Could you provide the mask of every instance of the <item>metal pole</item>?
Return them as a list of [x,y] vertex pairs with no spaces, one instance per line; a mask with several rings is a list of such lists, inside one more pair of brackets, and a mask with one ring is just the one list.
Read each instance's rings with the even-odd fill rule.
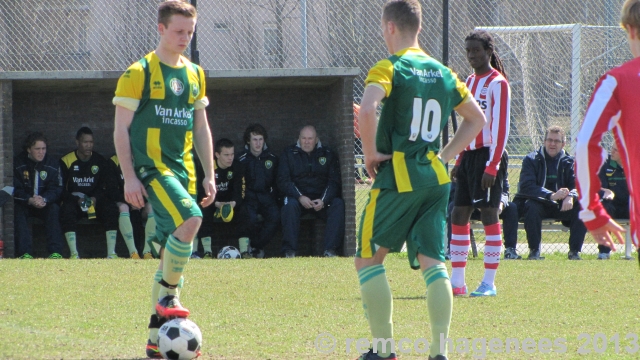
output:
[[[191,62],[192,62],[198,65],[200,64],[199,55],[199,51],[197,45],[197,27],[196,25],[196,29],[194,32],[191,43]],[[197,8],[197,0],[191,0],[191,5],[192,5]]]
[[[442,31],[443,35],[442,54],[442,63],[446,66],[448,66],[449,60],[449,0],[443,0],[443,7],[442,11],[443,19],[443,27]],[[442,137],[442,141],[444,147],[448,144],[449,132],[448,125],[443,130]],[[457,131],[457,123],[456,114],[453,110],[451,113],[452,126],[454,133]]]
[[302,64],[303,68],[308,68],[307,38],[308,34],[307,33],[307,0],[300,0],[301,18],[301,37],[302,41],[301,42]]

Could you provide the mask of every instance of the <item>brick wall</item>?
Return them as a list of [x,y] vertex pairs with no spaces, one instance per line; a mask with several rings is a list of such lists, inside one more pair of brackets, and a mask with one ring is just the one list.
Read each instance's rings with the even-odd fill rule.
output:
[[[0,173],[2,177],[2,183],[0,187],[9,186],[13,186],[13,163],[12,140],[13,127],[12,116],[12,81],[0,81],[0,138],[2,142],[2,146],[0,146]],[[0,213],[2,218],[2,229],[1,236],[4,243],[4,257],[11,257],[15,255],[14,243],[13,206],[12,202],[8,202],[0,209]]]
[[[329,146],[340,154],[343,183],[343,189],[347,212],[346,221],[345,254],[352,255],[355,251],[355,213],[354,192],[352,175],[353,171],[352,84],[351,79],[339,79],[323,87],[298,87],[239,90],[209,90],[208,94],[211,104],[206,110],[215,140],[226,136],[236,143],[236,152],[241,151],[243,130],[251,123],[257,122],[268,128],[268,145],[277,155],[287,146],[296,142],[300,127],[308,124],[315,125],[322,143]],[[13,141],[4,143],[9,153],[21,151],[22,142],[30,131],[43,131],[49,140],[48,153],[59,157],[75,148],[75,134],[78,128],[88,125],[94,132],[95,150],[105,156],[110,156],[115,153],[112,139],[114,108],[111,102],[116,80],[110,79],[103,82],[113,83],[112,87],[103,85],[96,89],[79,87],[72,91],[38,91],[22,87],[13,94],[13,131],[6,135]],[[96,253],[106,252],[103,235],[95,235],[99,248]],[[35,231],[36,242],[45,243],[40,231]],[[126,249],[119,245],[117,251],[126,253]],[[281,240],[277,237],[274,241],[280,244]],[[83,243],[78,242],[81,253]],[[5,215],[5,226],[9,225]],[[7,130],[6,123],[2,129]]]

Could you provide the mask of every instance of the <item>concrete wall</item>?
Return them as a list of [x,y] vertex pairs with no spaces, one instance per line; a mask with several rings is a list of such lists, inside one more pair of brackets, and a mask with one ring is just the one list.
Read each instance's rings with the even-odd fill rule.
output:
[[[266,127],[269,133],[268,146],[278,155],[286,146],[295,143],[300,128],[307,124],[315,125],[322,142],[340,154],[343,183],[343,195],[347,208],[345,244],[345,254],[351,255],[355,253],[355,208],[353,180],[353,151],[352,77],[327,77],[320,81],[298,81],[292,78],[279,85],[283,78],[264,79],[260,81],[208,78],[208,96],[212,104],[206,109],[215,140],[226,136],[236,143],[236,153],[242,149],[242,134],[249,124],[257,122]],[[11,184],[11,159],[19,150],[26,135],[33,131],[42,131],[49,139],[48,153],[58,157],[75,149],[75,133],[79,127],[88,126],[94,131],[95,151],[108,157],[115,153],[112,139],[114,108],[111,102],[116,82],[115,78],[98,79],[5,81],[1,82],[4,96],[1,100],[4,108],[13,109],[0,117],[1,127],[4,147],[0,171],[5,167],[4,185]],[[3,224],[5,228],[5,247],[8,255],[13,255],[12,222],[11,204],[6,204]],[[87,250],[90,256],[106,256],[102,229],[96,229],[91,250]],[[35,229],[36,243],[45,243],[42,231]],[[81,253],[88,244],[80,239],[79,248]],[[118,250],[126,253],[126,248],[119,245]],[[281,241],[278,237],[274,242],[279,247]],[[251,88],[247,84],[263,84]],[[219,241],[230,241],[228,237]]]

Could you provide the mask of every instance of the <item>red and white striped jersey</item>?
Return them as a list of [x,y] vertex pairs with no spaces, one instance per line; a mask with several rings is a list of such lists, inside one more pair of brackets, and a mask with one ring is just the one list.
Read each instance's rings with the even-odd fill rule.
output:
[[481,132],[478,135],[464,151],[476,150],[485,147],[490,147],[490,160],[487,162],[485,172],[495,176],[499,168],[501,157],[506,145],[509,133],[510,123],[510,88],[508,83],[504,76],[495,69],[491,69],[488,73],[481,75],[472,74],[467,78],[466,85],[470,90],[478,104],[484,113],[487,121]]
[[638,98],[640,87],[640,58],[636,58],[618,67],[613,69],[603,75],[598,82],[593,93],[580,131],[577,138],[576,171],[578,191],[582,208],[580,216],[588,229],[593,230],[604,226],[610,219],[600,202],[598,193],[601,187],[598,172],[607,157],[607,152],[599,145],[604,133],[610,130],[613,132],[627,177],[630,200],[630,225],[634,244],[638,246],[638,217],[640,213],[640,157],[640,141],[634,138],[640,134],[640,102]]

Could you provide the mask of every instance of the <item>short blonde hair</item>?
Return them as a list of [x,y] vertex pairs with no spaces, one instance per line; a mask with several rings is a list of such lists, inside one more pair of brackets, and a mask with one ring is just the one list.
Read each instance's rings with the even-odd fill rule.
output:
[[640,0],[626,0],[622,7],[621,14],[621,18],[620,22],[622,27],[625,28],[626,25],[633,27],[638,34],[640,30]]
[[161,3],[158,7],[158,24],[162,23],[166,27],[168,27],[171,16],[176,15],[180,15],[184,16],[188,18],[197,18],[197,12],[194,6],[189,3],[185,2],[181,0],[169,0]]

